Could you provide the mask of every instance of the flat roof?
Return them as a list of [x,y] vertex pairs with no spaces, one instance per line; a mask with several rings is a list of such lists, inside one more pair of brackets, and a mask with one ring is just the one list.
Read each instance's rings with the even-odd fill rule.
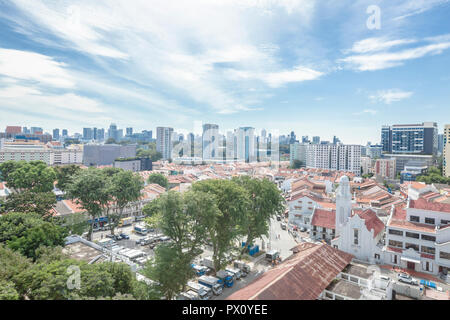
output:
[[366,267],[362,265],[349,264],[342,272],[362,278],[366,279],[370,278],[372,274],[367,271],[367,267]]
[[331,283],[326,289],[326,290],[334,293],[340,295],[354,299],[358,300],[362,296],[360,287],[357,285],[353,283],[343,280],[339,279],[338,281],[337,279]]
[[96,257],[102,254],[102,252],[87,245],[81,242],[76,242],[67,245],[64,247],[63,252],[67,254],[72,258],[78,260],[89,262],[93,260]]

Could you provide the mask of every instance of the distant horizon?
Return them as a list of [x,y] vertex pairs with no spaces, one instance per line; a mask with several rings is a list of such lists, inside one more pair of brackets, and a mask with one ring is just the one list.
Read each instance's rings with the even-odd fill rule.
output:
[[51,128],[66,128],[73,133],[84,127],[108,127],[112,121],[122,128],[130,125],[139,131],[160,126],[169,126],[183,133],[197,130],[199,121],[218,124],[223,132],[243,125],[284,134],[293,131],[299,136],[319,136],[326,141],[337,135],[346,144],[379,143],[381,126],[387,124],[437,121],[441,133],[444,125],[450,122],[450,77],[448,67],[450,63],[450,0],[407,1],[300,0],[181,1],[147,2],[126,0],[106,1],[51,2],[40,0],[0,1],[0,118],[0,128],[20,123]]

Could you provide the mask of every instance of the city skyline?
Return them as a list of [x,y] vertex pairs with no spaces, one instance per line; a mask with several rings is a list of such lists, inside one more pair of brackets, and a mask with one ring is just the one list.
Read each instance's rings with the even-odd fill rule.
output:
[[368,28],[371,1],[277,1],[243,1],[238,5],[232,1],[211,3],[203,1],[172,4],[136,2],[132,8],[121,2],[81,2],[77,4],[19,0],[12,3],[0,2],[0,27],[3,35],[0,44],[0,127],[29,120],[24,126],[66,127],[72,133],[77,127],[106,127],[113,121],[121,128],[132,126],[138,131],[159,126],[170,126],[184,133],[193,131],[196,121],[218,124],[222,129],[249,126],[283,132],[292,130],[301,135],[328,137],[337,136],[347,143],[364,144],[368,141],[379,142],[379,127],[385,124],[437,121],[440,134],[450,114],[448,89],[450,78],[445,66],[450,64],[450,26],[447,22],[450,11],[449,0],[409,1],[376,1],[381,13],[380,28]]

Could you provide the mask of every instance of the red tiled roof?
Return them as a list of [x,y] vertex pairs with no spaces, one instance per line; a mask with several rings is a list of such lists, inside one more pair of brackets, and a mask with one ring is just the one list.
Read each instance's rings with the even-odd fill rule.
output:
[[335,210],[329,210],[316,208],[314,209],[312,218],[311,225],[316,226],[323,227],[329,229],[335,229],[335,224],[336,214]]
[[361,219],[365,220],[365,224],[367,228],[369,231],[374,230],[374,237],[375,237],[383,230],[384,230],[385,225],[384,224],[378,217],[374,211],[370,209],[367,209],[363,211],[356,211],[356,212],[359,216]]
[[331,282],[351,261],[353,257],[352,255],[331,247],[325,244],[317,244],[305,242],[292,249],[296,253],[276,267],[267,271],[249,285],[239,290],[228,297],[227,300],[316,300],[324,290]]
[[450,213],[450,204],[446,203],[436,202],[427,201],[426,199],[420,198],[417,200],[410,200],[409,203],[409,208],[421,209],[426,210]]

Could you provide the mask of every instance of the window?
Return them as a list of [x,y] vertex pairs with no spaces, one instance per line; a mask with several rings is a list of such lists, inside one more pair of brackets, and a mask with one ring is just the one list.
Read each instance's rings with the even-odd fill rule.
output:
[[380,259],[380,255],[378,254],[376,254],[374,255],[375,259],[379,259],[378,260]]
[[445,259],[450,260],[450,253],[445,252],[441,251],[439,256],[440,256],[441,259]]
[[354,229],[354,245],[358,245],[359,241],[358,229]]
[[389,229],[389,234],[403,236],[403,231],[396,230],[392,229]]
[[412,248],[416,251],[419,251],[419,245],[415,244],[407,243],[405,243],[405,248],[407,249]]
[[423,264],[423,270],[425,271],[432,272],[433,270],[432,265],[433,264],[428,261],[424,261]]
[[422,237],[422,240],[432,241],[434,242],[436,241],[436,237],[435,236],[431,236],[422,234],[421,239]]
[[444,225],[450,224],[450,220],[441,220],[441,224]]
[[399,241],[391,240],[389,240],[389,246],[390,246],[396,247],[403,248],[403,243]]
[[421,246],[421,249],[423,253],[433,254],[434,256],[435,252],[435,248],[426,246]]
[[435,219],[433,218],[425,218],[425,223],[428,224],[433,224],[434,226],[435,222]]
[[408,237],[418,239],[420,238],[420,235],[417,233],[406,232],[406,237]]
[[413,222],[420,222],[420,217],[418,216],[410,216],[410,221]]
[[391,259],[392,263],[397,264],[398,262],[397,263],[398,259],[397,261],[397,255],[392,255],[392,261]]

